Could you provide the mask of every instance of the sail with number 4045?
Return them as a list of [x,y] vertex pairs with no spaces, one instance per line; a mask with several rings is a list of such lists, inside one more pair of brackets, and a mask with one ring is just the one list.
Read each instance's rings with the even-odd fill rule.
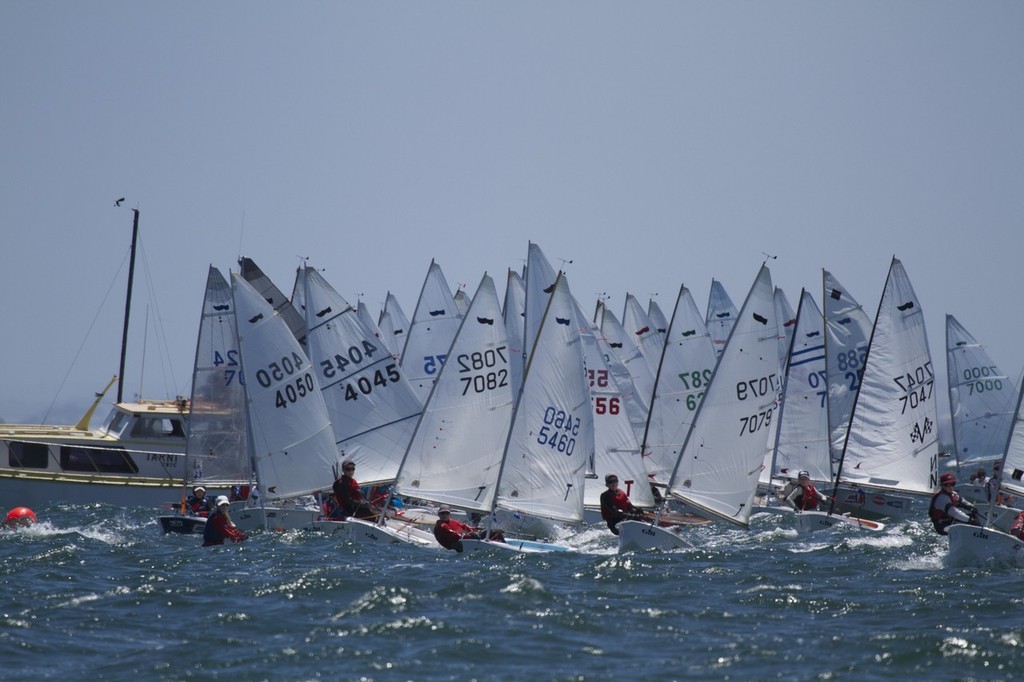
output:
[[420,400],[405,377],[405,373],[381,339],[379,330],[368,315],[359,315],[359,308],[351,306],[313,267],[306,267],[305,275],[306,325],[308,329],[307,345],[317,381],[322,391],[332,424],[337,449],[342,459],[351,459],[357,463],[360,483],[369,484],[394,480],[421,411]]

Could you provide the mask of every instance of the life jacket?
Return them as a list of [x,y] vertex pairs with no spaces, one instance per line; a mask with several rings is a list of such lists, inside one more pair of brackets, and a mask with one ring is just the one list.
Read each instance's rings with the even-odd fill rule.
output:
[[[936,531],[940,534],[945,535],[947,534],[945,529],[956,521],[947,511],[952,507],[960,507],[960,496],[955,492],[947,492],[940,490],[933,495],[930,501],[929,508],[929,516]],[[940,509],[936,507],[936,502],[940,495],[947,495],[950,501],[947,505]]]
[[1024,540],[1024,512],[1021,512],[1016,518],[1010,529],[1010,534],[1020,539]]
[[[632,506],[626,494],[620,489],[616,489],[615,491],[607,490],[601,495],[601,512],[603,520],[608,521],[615,520],[619,518],[621,514],[630,510]],[[618,515],[616,511],[621,513]]]
[[809,485],[805,488],[801,485],[802,491],[794,500],[798,508],[803,511],[813,511],[817,510],[819,501],[816,490],[813,485]]

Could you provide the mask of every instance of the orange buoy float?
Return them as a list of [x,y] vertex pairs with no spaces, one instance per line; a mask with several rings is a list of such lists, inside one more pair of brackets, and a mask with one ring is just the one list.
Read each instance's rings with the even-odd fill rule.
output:
[[9,527],[23,526],[27,526],[37,522],[37,518],[34,512],[30,509],[26,507],[16,507],[8,512],[5,521],[5,525]]

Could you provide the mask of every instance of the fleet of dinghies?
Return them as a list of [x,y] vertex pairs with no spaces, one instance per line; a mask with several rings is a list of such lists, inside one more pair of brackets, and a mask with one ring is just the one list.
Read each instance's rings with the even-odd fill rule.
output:
[[[432,261],[412,322],[389,293],[379,328],[363,305],[351,306],[313,267],[301,267],[289,302],[249,258],[229,286],[214,267],[209,272],[191,399],[188,458],[196,472],[185,487],[202,480],[221,486],[246,482],[258,493],[231,512],[249,528],[338,530],[352,541],[440,548],[431,531],[438,505],[449,505],[486,531],[505,530],[505,539],[465,539],[468,551],[567,551],[556,530],[599,522],[603,474],[616,472],[635,506],[651,510],[646,521],[627,520],[617,526],[620,553],[692,547],[687,528],[695,522],[724,521],[746,528],[754,511],[785,512],[778,520],[804,533],[841,526],[878,532],[886,526],[879,519],[926,514],[921,504],[936,486],[938,460],[934,375],[920,304],[900,261],[894,257],[874,321],[829,271],[823,271],[824,314],[809,291],[802,290],[795,313],[764,264],[738,312],[717,281],[704,318],[687,287],[681,287],[669,321],[627,293],[621,324],[601,300],[591,321],[569,291],[565,274],[552,268],[538,245],[531,243],[524,275],[509,270],[503,302],[487,274],[460,308],[436,263]],[[1005,466],[1004,497],[1024,492],[1024,446],[1009,425],[1019,426],[1019,392],[952,315],[947,321],[947,354],[959,469],[996,461]],[[391,494],[411,502],[399,516],[393,510],[375,519],[319,520],[315,497],[329,488],[343,458],[357,461],[363,484],[394,483]],[[986,526],[951,527],[950,556],[957,562],[1015,558],[1022,546],[1008,530],[1019,511],[986,493]],[[805,471],[831,499],[819,510],[788,513],[773,497],[799,471]],[[501,519],[528,519],[534,534],[510,532]],[[255,382],[240,382],[244,366]]]
[[[668,321],[652,298],[646,310],[628,293],[620,322],[601,299],[591,320],[571,293],[565,273],[553,269],[537,243],[530,243],[523,273],[508,270],[503,300],[486,273],[471,297],[462,285],[454,296],[438,264],[432,260],[411,321],[390,292],[376,324],[362,301],[350,304],[310,265],[299,267],[290,299],[247,257],[229,282],[213,266],[208,271],[189,400],[175,401],[185,425],[180,503],[159,519],[166,532],[201,532],[205,519],[188,515],[183,498],[194,485],[235,493],[230,514],[242,530],[329,529],[357,542],[398,542],[438,549],[431,530],[439,504],[454,508],[484,531],[463,545],[471,551],[567,551],[566,534],[599,522],[603,475],[614,472],[647,519],[622,521],[617,528],[619,552],[691,547],[691,526],[716,520],[746,528],[754,511],[781,511],[779,492],[803,471],[829,499],[819,508],[775,517],[803,532],[842,527],[878,531],[890,518],[923,518],[940,471],[934,370],[921,305],[900,260],[893,258],[874,320],[828,270],[822,272],[822,308],[805,289],[794,312],[764,263],[738,312],[719,281],[713,280],[706,314],[702,317],[689,290],[682,285]],[[983,509],[984,526],[961,524],[949,528],[951,561],[1021,561],[1023,544],[1010,530],[1021,511],[1013,503],[1024,491],[1023,392],[951,314],[946,323],[946,355],[956,468],[962,473],[992,467],[992,479],[964,489]],[[321,503],[348,458],[358,464],[362,485],[392,485],[390,495],[405,501],[399,512],[386,503],[378,519],[323,520]],[[16,481],[32,463],[26,439],[10,440],[6,476]]]

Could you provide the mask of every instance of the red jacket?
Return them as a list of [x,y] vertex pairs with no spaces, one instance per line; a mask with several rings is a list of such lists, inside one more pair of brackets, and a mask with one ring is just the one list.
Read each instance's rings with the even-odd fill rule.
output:
[[463,538],[475,533],[476,529],[450,517],[448,520],[439,520],[435,523],[434,530],[435,537],[441,545],[447,549],[454,549],[459,541]]
[[223,545],[225,540],[229,540],[233,542],[240,542],[246,539],[245,533],[241,532],[232,524],[229,525],[228,518],[224,513],[218,511],[208,517],[204,530],[204,541],[203,546]]

